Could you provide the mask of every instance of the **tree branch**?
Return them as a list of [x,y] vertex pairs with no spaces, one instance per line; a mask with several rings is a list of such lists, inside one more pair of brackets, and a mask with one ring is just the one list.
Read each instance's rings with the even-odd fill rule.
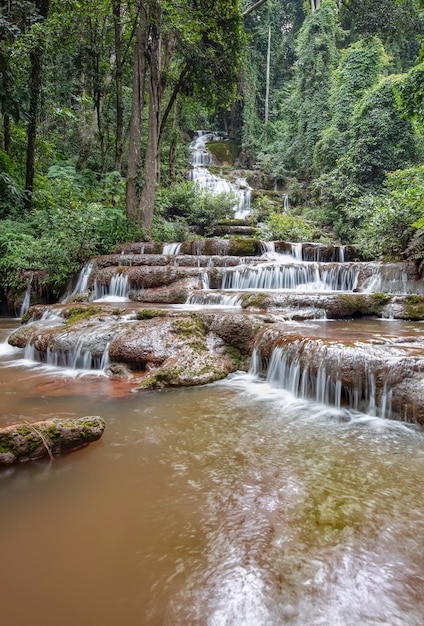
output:
[[242,15],[243,18],[247,17],[250,13],[257,9],[268,0],[258,0],[255,4],[250,7],[243,12]]

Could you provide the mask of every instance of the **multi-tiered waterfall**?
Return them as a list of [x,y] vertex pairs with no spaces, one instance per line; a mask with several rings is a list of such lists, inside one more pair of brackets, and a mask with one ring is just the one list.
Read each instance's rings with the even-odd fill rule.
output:
[[[178,350],[170,350],[173,341],[165,338],[176,325],[167,318],[195,310],[206,317],[198,329],[195,322],[178,322],[177,327],[187,328],[188,347],[195,349],[190,333],[198,334],[200,355],[208,347],[216,351],[215,362],[220,360],[219,341],[229,342],[250,359],[250,373],[299,397],[378,416],[424,421],[424,395],[420,381],[424,367],[424,343],[415,327],[408,336],[398,327],[399,340],[394,340],[389,320],[424,319],[424,284],[413,263],[372,263],[355,260],[357,250],[347,247],[269,242],[243,238],[186,241],[178,244],[138,243],[120,246],[114,254],[94,259],[82,271],[73,290],[64,300],[64,316],[73,316],[72,299],[89,299],[90,305],[81,304],[76,314],[87,314],[91,321],[88,327],[78,325],[71,331],[59,321],[57,331],[28,329],[25,342],[21,333],[16,339],[16,345],[26,346],[25,357],[55,366],[86,368],[107,368],[123,359],[127,367],[143,373],[154,387],[157,382],[146,375],[152,365],[157,368],[182,354],[182,343]],[[356,337],[333,323],[323,326],[323,321],[366,318],[374,322],[355,322]],[[163,313],[141,313],[141,319],[151,318],[151,322],[144,321],[142,334],[134,336],[134,321],[145,306],[163,307]],[[175,386],[183,370],[175,368],[170,379]],[[211,380],[193,373],[190,384]],[[223,361],[219,377],[235,367]],[[160,385],[166,384],[170,375],[160,374]],[[33,308],[34,317],[45,316],[45,306],[40,313]],[[117,306],[125,307],[126,314],[122,317]],[[217,374],[211,364],[212,379]]]
[[212,155],[207,148],[206,143],[224,139],[222,134],[215,132],[198,130],[190,146],[192,158],[192,169],[190,172],[190,179],[197,182],[200,187],[215,195],[223,193],[230,193],[234,195],[235,199],[234,207],[235,211],[235,217],[238,219],[243,219],[249,215],[251,210],[251,195],[252,189],[244,178],[237,178],[234,183],[230,181],[211,173],[207,166],[213,165],[214,161]]

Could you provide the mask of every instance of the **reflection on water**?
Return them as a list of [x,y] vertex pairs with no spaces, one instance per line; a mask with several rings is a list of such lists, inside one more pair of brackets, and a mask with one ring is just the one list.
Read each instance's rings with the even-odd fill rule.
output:
[[5,366],[12,355],[2,354],[0,363],[1,423],[47,416],[101,414],[108,421],[103,440],[63,458],[0,471],[0,553],[2,557],[2,623],[12,626],[72,626],[76,624],[142,626],[349,626],[354,625],[421,626],[424,622],[424,514],[422,500],[424,485],[424,442],[422,431],[398,423],[351,415],[293,397],[243,374],[207,387],[135,394],[105,378],[85,377],[69,380],[38,369]]

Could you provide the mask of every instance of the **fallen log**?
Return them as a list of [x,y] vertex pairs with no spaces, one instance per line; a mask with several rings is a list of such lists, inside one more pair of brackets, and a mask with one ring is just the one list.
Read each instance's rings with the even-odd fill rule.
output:
[[55,418],[33,423],[25,422],[0,429],[0,465],[9,465],[18,461],[27,461],[39,459],[48,455],[52,458],[57,455],[84,447],[90,443],[99,439],[103,433],[105,426],[105,420],[98,416],[89,416],[75,419],[69,418],[63,419]]

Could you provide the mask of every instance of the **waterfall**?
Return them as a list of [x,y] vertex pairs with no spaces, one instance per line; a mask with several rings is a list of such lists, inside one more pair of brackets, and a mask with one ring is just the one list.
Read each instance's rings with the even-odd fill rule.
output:
[[232,307],[241,308],[241,297],[238,295],[232,295],[214,292],[203,293],[200,291],[191,295],[187,300],[186,304],[191,305],[221,307]]
[[88,287],[89,280],[95,266],[95,262],[91,261],[84,266],[81,270],[78,276],[76,284],[74,288],[70,294],[65,295],[62,301],[62,304],[65,304],[72,300],[77,294],[87,291]]
[[28,310],[30,305],[31,295],[32,275],[31,278],[28,283],[27,289],[26,289],[23,301],[20,310],[19,316],[22,317]]
[[295,290],[352,291],[356,289],[359,275],[359,268],[353,265],[345,266],[337,264],[329,268],[320,266],[316,263],[284,264],[271,263],[255,266],[246,266],[226,269],[222,276],[221,289],[244,290]]
[[181,247],[181,243],[165,243],[163,246],[162,253],[165,255],[176,255],[180,254]]
[[223,134],[212,131],[196,131],[196,135],[190,146],[192,170],[189,175],[191,180],[197,183],[199,187],[214,195],[225,193],[233,194],[235,198],[234,207],[234,218],[244,220],[251,213],[251,197],[252,189],[244,178],[237,178],[234,183],[213,174],[205,167],[213,164],[213,157],[206,147],[206,143],[217,140],[221,140],[225,138]]
[[[335,345],[327,349],[313,340],[301,339],[285,345],[274,347],[268,364],[261,359],[260,351],[257,347],[252,356],[249,373],[254,376],[264,378],[267,383],[274,387],[287,390],[296,397],[313,400],[321,404],[332,405],[339,409],[346,406],[353,410],[384,418],[392,417],[390,382],[390,366],[387,366],[386,379],[382,373],[383,365],[378,357],[375,364],[371,356],[365,359],[359,347],[354,374],[348,378],[343,372],[344,347]],[[383,383],[376,383],[383,378]]]
[[24,351],[24,358],[28,360],[32,361],[56,368],[71,370],[103,370],[107,368],[110,362],[109,355],[109,350],[110,342],[103,337],[101,331],[98,330],[91,333],[87,331],[79,336],[74,346],[61,347],[60,345],[48,346],[46,351],[41,351],[32,343],[27,344]]
[[302,243],[292,243],[291,246],[291,253],[292,255],[297,261],[302,262],[303,258],[303,250]]
[[117,301],[122,300],[128,301],[129,297],[130,285],[129,286],[128,274],[121,272],[113,274],[109,286],[102,284],[100,286],[96,280],[95,282],[94,288],[95,300]]

